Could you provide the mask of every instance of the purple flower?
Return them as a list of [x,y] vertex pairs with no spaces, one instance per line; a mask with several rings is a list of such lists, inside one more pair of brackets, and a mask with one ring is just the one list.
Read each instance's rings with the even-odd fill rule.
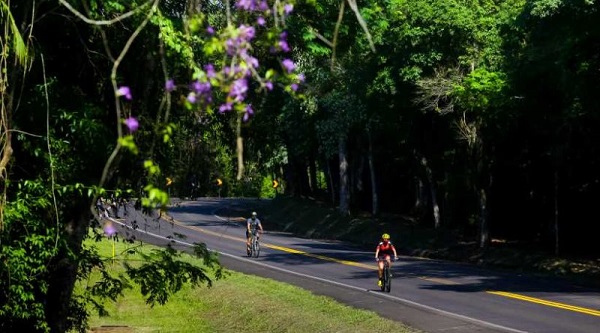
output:
[[224,104],[223,104],[219,107],[219,111],[220,113],[224,113],[228,111],[232,110],[232,104],[230,103],[226,103]]
[[254,113],[254,112],[250,104],[248,104],[245,108],[243,117],[243,121],[246,122],[247,122]]
[[305,80],[305,75],[302,73],[301,72],[298,76],[299,83],[300,82],[304,82]]
[[232,56],[236,53],[236,51],[239,47],[241,43],[241,39],[239,38],[234,38],[236,39],[228,38],[225,43],[227,51],[228,54]]
[[266,81],[264,84],[264,85],[268,91],[271,91],[273,88],[273,83],[270,81]]
[[269,9],[269,8],[268,4],[266,0],[264,0],[260,2],[259,6],[259,10],[264,11],[270,10]]
[[244,78],[240,78],[242,79],[235,80],[232,85],[229,94],[232,97],[237,101],[239,101],[243,100],[245,96],[244,96],[248,89],[247,80]]
[[256,9],[256,4],[255,0],[237,0],[236,5],[236,7],[249,11],[252,11]]
[[240,34],[240,38],[245,40],[248,41],[249,41],[255,37],[255,28],[252,26],[240,25],[239,30]]
[[135,132],[139,127],[139,123],[137,119],[133,117],[130,117],[124,120],[124,124],[126,125],[130,132]]
[[103,228],[105,234],[109,237],[113,236],[115,235],[117,231],[113,224],[110,222],[106,222]]
[[173,79],[168,79],[165,84],[165,88],[168,92],[172,92],[176,87]]
[[284,12],[287,16],[288,15],[293,11],[293,4],[286,4],[284,7]]
[[252,56],[249,56],[245,59],[248,64],[249,64],[254,68],[258,68],[259,66],[259,64],[258,59]]
[[263,18],[265,17],[259,16],[256,21],[259,26],[264,26],[266,24],[266,20]]
[[193,104],[196,103],[197,99],[197,97],[195,93],[194,92],[190,92],[187,97],[188,98],[186,98],[188,102]]
[[283,52],[289,52],[290,50],[288,43],[284,40],[280,40],[278,43],[278,45]]
[[198,95],[199,94],[205,94],[210,92],[211,88],[211,87],[210,83],[206,82],[195,81],[192,85],[192,87]]
[[213,65],[211,64],[207,64],[205,67],[206,74],[208,78],[212,78],[216,77],[216,73]]
[[293,82],[290,86],[290,87],[294,92],[298,90],[298,84],[294,83]]
[[288,59],[284,59],[282,62],[282,64],[288,73],[291,73],[295,68],[296,67],[292,60]]
[[131,92],[129,87],[125,86],[122,86],[118,88],[117,92],[117,96],[124,96],[127,100],[131,100],[132,98]]
[[206,31],[209,35],[213,35],[215,32],[214,28],[212,26],[208,26],[206,29]]

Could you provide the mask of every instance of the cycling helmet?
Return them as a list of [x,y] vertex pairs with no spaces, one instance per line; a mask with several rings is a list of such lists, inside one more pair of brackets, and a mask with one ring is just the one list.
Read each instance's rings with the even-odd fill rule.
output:
[[257,216],[257,213],[256,212],[252,212],[252,216],[255,217]]
[[384,240],[388,240],[390,239],[390,235],[386,233],[385,233],[380,237]]

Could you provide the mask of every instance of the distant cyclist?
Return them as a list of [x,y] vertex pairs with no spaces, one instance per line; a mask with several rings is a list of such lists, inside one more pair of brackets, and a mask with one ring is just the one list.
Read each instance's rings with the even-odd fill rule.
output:
[[390,240],[390,234],[384,233],[381,237],[381,241],[376,248],[375,257],[378,263],[378,286],[381,287],[382,285],[382,277],[384,265],[384,259],[388,262],[389,267],[391,268],[391,255],[393,254],[395,260],[397,260],[397,253],[395,248]]
[[247,243],[247,254],[250,255],[250,246],[251,238],[252,234],[257,234],[257,239],[259,238],[259,234],[257,232],[259,229],[261,234],[263,232],[263,228],[261,222],[257,217],[257,213],[256,212],[252,212],[252,216],[248,219],[247,220],[247,228],[246,233]]

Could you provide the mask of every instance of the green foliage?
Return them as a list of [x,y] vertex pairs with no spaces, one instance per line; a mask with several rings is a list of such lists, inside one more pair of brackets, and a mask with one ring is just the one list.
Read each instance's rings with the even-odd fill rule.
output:
[[455,86],[452,93],[456,98],[459,104],[466,109],[471,110],[484,110],[490,107],[494,101],[498,101],[501,99],[503,90],[506,86],[506,80],[502,73],[494,72],[490,72],[484,69],[477,69],[474,71],[468,74],[460,84]]
[[[182,254],[169,247],[163,250],[155,250],[148,254],[140,254],[145,262],[139,267],[134,267],[127,263],[125,263],[127,274],[132,280],[141,286],[141,292],[146,298],[146,302],[152,306],[156,305],[157,303],[162,305],[166,303],[171,295],[181,290],[184,284],[190,284],[194,287],[202,285],[212,286],[212,281],[205,269],[190,263],[178,260]],[[215,256],[205,255],[203,259],[208,260],[207,264],[214,263]]]
[[542,18],[550,16],[554,14],[559,11],[559,9],[563,6],[564,0],[535,0],[537,1],[532,1],[530,6],[532,7],[531,12],[532,15],[537,16]]
[[18,185],[20,189],[15,199],[8,202],[4,208],[4,229],[0,235],[0,261],[2,265],[0,272],[0,303],[0,330],[5,331],[11,331],[31,325],[40,331],[47,331],[48,327],[45,320],[45,310],[43,305],[40,301],[40,295],[46,295],[49,286],[48,282],[40,278],[48,273],[48,264],[57,253],[59,249],[57,224],[49,225],[45,219],[52,211],[51,198],[46,191],[47,185],[41,181],[28,181]]
[[277,189],[273,187],[273,178],[271,177],[263,177],[262,184],[260,191],[259,197],[262,198],[274,198],[277,194]]
[[[18,62],[22,65],[26,65],[29,59],[29,50],[21,34],[9,7],[9,2],[6,0],[0,0],[0,18],[3,18],[4,24],[3,31],[5,35],[2,36],[2,44],[10,44],[10,46],[6,45],[7,49],[14,55]],[[8,56],[7,54],[3,54],[2,57]],[[6,73],[2,73],[3,76]]]

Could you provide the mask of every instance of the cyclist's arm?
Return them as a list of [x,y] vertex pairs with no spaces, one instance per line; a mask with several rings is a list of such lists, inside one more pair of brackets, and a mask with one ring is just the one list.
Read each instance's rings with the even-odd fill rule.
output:
[[394,246],[392,245],[391,247],[393,251],[394,255],[394,259],[395,258],[399,257],[397,256],[397,252]]
[[261,233],[264,231],[262,225],[263,224],[259,222],[258,225]]
[[378,259],[379,257],[379,253],[380,249],[379,246],[377,246],[375,254],[375,258]]

